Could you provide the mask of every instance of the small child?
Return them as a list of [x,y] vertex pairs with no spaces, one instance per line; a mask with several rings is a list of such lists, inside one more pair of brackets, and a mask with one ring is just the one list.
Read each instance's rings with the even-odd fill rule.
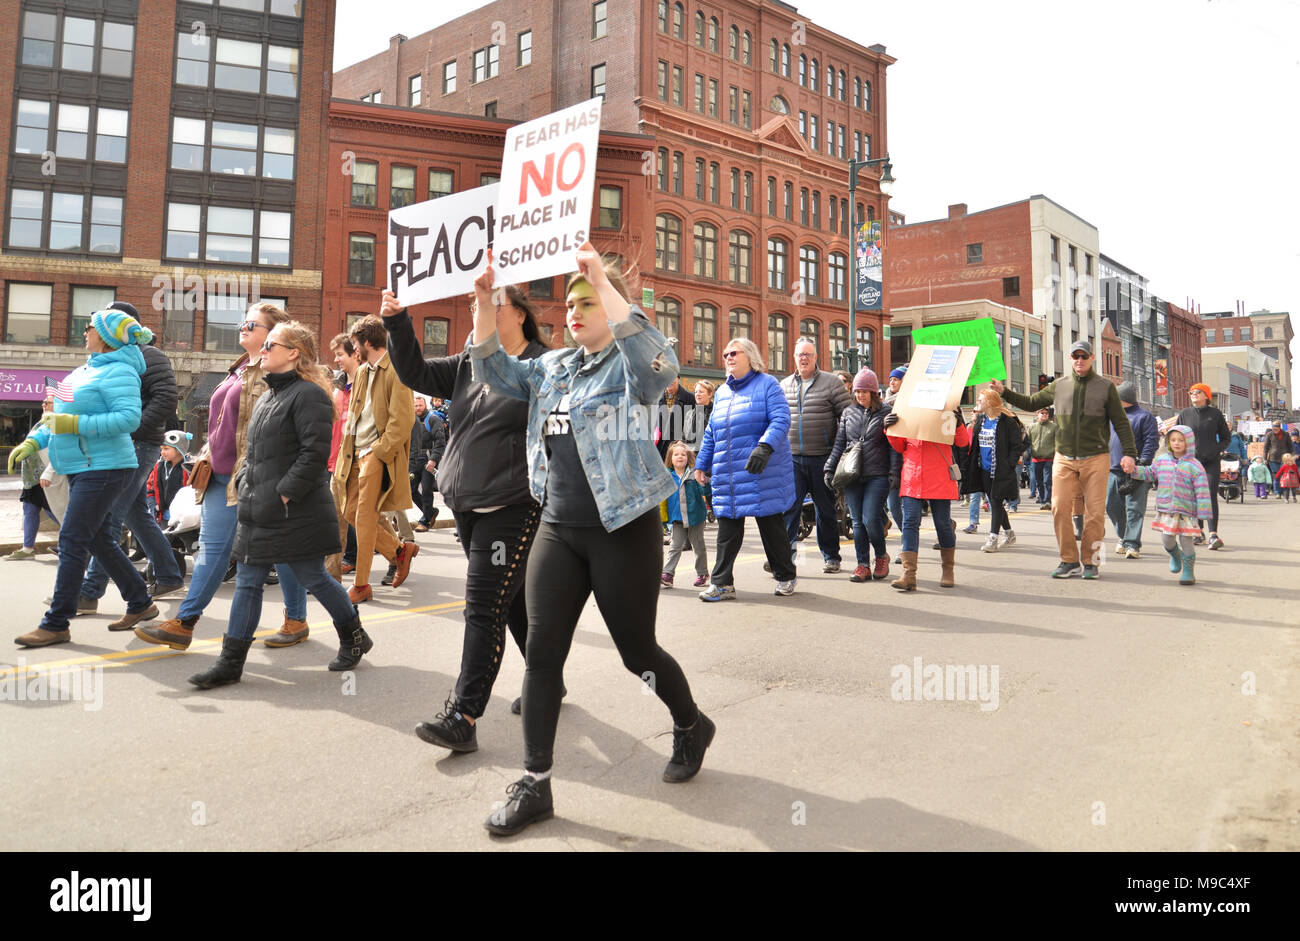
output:
[[1195,557],[1193,540],[1200,532],[1197,520],[1211,520],[1212,514],[1208,477],[1203,466],[1195,457],[1195,438],[1192,429],[1183,425],[1175,425],[1166,433],[1163,446],[1150,466],[1137,466],[1132,477],[1157,483],[1156,519],[1152,525],[1153,529],[1162,533],[1163,545],[1170,557],[1170,571],[1180,573],[1180,585],[1195,585],[1194,567]]
[[678,560],[688,540],[694,552],[697,577],[694,582],[695,587],[702,587],[708,584],[709,571],[704,531],[711,489],[708,483],[702,486],[695,480],[692,471],[695,461],[695,453],[683,441],[673,441],[666,451],[665,464],[677,485],[678,490],[661,505],[661,518],[671,526],[671,542],[661,577],[661,588],[672,588]]
[[192,435],[187,432],[174,430],[164,433],[164,443],[160,449],[160,457],[146,481],[146,495],[160,524],[169,522],[169,508],[174,497],[188,482],[188,474],[183,463]]
[[1297,490],[1300,486],[1300,468],[1297,467],[1296,458],[1293,453],[1282,454],[1282,464],[1276,478],[1279,491],[1285,501],[1290,502],[1297,500]]
[[1255,487],[1255,495],[1258,500],[1266,500],[1269,492],[1270,472],[1262,456],[1256,456],[1251,463],[1248,472],[1248,477]]

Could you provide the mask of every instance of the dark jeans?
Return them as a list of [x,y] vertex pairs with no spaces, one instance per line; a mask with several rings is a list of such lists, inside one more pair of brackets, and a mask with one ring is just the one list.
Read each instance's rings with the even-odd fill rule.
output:
[[1039,501],[1047,503],[1051,503],[1053,461],[1048,459],[1043,461],[1035,461],[1031,464]]
[[838,525],[833,492],[825,486],[824,471],[827,455],[815,456],[800,455],[793,457],[795,492],[793,507],[783,514],[791,551],[796,546],[800,519],[805,495],[811,492],[815,508],[817,543],[825,561],[841,562]]
[[[942,548],[954,548],[956,543],[951,520],[951,501],[939,499],[925,500],[904,496],[902,500],[904,523],[902,530],[902,551],[915,553],[919,551],[919,531],[923,505],[928,503],[931,517],[936,529],[938,542]],[[971,494],[972,503],[978,507],[979,494]]]
[[[1221,464],[1218,460],[1210,462],[1204,462],[1203,466],[1207,474],[1212,512],[1212,516],[1209,527],[1209,532],[1217,533],[1219,517],[1219,487],[1221,472]],[[1198,527],[1205,531],[1205,520],[1198,520]]]
[[884,509],[889,491],[889,476],[872,476],[859,483],[850,484],[845,487],[846,504],[853,521],[853,533],[857,565],[870,565],[872,549],[878,559],[886,555],[885,533],[883,525]]
[[53,597],[40,626],[49,631],[66,631],[75,613],[89,556],[92,552],[99,557],[109,575],[118,586],[127,603],[127,614],[135,614],[150,608],[151,602],[144,581],[109,531],[109,518],[114,499],[129,483],[135,472],[134,468],[83,472],[68,476],[69,502],[63,517],[59,537],[59,560]]
[[1269,469],[1272,489],[1275,495],[1281,495],[1281,488],[1278,486],[1277,475],[1282,465],[1281,461],[1267,461],[1266,463]]
[[454,514],[461,544],[469,564],[465,581],[464,636],[461,666],[455,689],[455,709],[477,720],[485,712],[504,653],[507,626],[522,655],[526,653],[528,618],[523,588],[528,558],[540,519],[540,508],[535,504],[504,506],[490,513],[463,512]]
[[415,501],[421,512],[420,522],[429,525],[433,520],[434,513],[433,496],[437,489],[435,475],[426,469],[422,469],[419,478],[419,487],[420,497]]
[[[690,727],[699,715],[681,666],[656,643],[655,628],[663,556],[662,527],[657,507],[611,533],[600,527],[574,527],[542,522],[526,572],[529,624],[522,707],[526,771],[550,771],[563,689],[562,672],[580,615],[592,593],[625,667],[648,685],[669,708],[676,726]],[[782,535],[782,552],[789,554]]]
[[[116,541],[120,541],[123,524],[128,527],[153,565],[155,581],[162,586],[180,583],[183,578],[168,540],[159,527],[146,498],[146,482],[159,457],[160,446],[135,442],[135,452],[138,465],[122,491],[115,496],[108,523],[110,535]],[[95,555],[91,561],[81,587],[81,597],[96,601],[106,593],[109,574]]]
[[346,544],[342,556],[342,561],[349,564],[355,564],[357,552],[357,545],[355,528],[349,524],[347,528],[347,533]]
[[[779,581],[788,581],[794,579],[796,574],[783,517],[780,513],[768,516],[755,518],[766,555],[774,576]],[[733,567],[743,541],[746,518],[731,518],[717,517],[718,534],[715,563],[711,577],[711,584],[723,587],[734,586]]]
[[995,535],[1002,531],[1011,529],[1005,500],[988,494],[990,509],[990,532]]
[[264,585],[272,567],[276,568],[282,579],[287,571],[292,573],[292,578],[315,597],[326,609],[336,626],[346,626],[358,617],[357,610],[340,584],[325,571],[323,555],[320,559],[269,564],[239,562],[237,571],[235,592],[232,602],[226,636],[233,639],[251,640],[258,626],[261,611]]

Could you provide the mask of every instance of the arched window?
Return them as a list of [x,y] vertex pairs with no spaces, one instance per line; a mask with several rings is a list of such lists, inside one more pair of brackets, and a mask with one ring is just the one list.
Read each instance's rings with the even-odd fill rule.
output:
[[846,297],[847,255],[839,252],[831,252],[828,261],[828,274],[829,300],[844,301]]
[[708,26],[708,42],[709,50],[714,53],[719,53],[719,36],[720,26],[719,21],[715,18],[710,18]]
[[731,282],[747,285],[751,283],[752,257],[753,240],[750,234],[742,230],[732,230],[729,235],[729,242],[728,275]]
[[800,224],[806,227],[809,225],[809,191],[806,187],[800,189]]
[[854,107],[861,108],[862,104],[862,82],[859,77],[855,77],[854,82]]
[[659,0],[657,9],[658,11],[658,24],[660,32],[667,34],[669,27],[668,5],[667,0]]
[[658,214],[656,218],[656,268],[673,271],[680,271],[680,255],[681,221],[675,216],[668,214]]
[[870,327],[858,327],[856,333],[860,367],[865,366],[873,369],[874,359],[874,335]]
[[1269,327],[1265,327],[1264,332],[1264,339],[1273,339],[1273,328]]
[[752,338],[752,313],[742,308],[731,309],[729,316],[729,338],[734,339],[739,337]]
[[781,314],[774,314],[769,315],[768,336],[768,370],[775,373],[783,373],[787,371],[788,318]]
[[716,278],[717,228],[708,223],[696,222],[693,228],[694,273],[697,277]]
[[828,333],[829,339],[829,351],[830,357],[829,361],[832,366],[842,363],[844,351],[847,345],[847,324],[840,322],[830,324]]
[[733,25],[729,31],[729,56],[734,61],[740,60],[740,33],[738,27]]
[[828,199],[829,229],[833,234],[838,230],[838,200],[833,196]]
[[845,71],[841,69],[838,73],[838,97],[840,101],[847,101],[847,80]]
[[818,297],[818,291],[819,253],[817,249],[811,246],[801,246],[800,251],[800,279],[803,292],[807,297]]
[[818,82],[819,64],[817,58],[812,58],[811,63],[809,77],[809,87],[814,92],[818,92]]
[[776,95],[771,99],[770,106],[771,110],[779,114],[786,115],[790,115],[790,107],[787,101],[780,95]]
[[814,319],[803,319],[800,325],[800,339],[808,339],[812,344],[817,356],[820,362],[821,349],[819,333],[820,331],[820,325],[818,321]]
[[783,44],[781,51],[781,73],[783,77],[790,78],[791,70],[791,52],[789,44]]
[[749,31],[745,31],[742,37],[741,54],[742,63],[746,66],[752,66],[752,57],[753,49],[752,36]]
[[781,239],[773,237],[768,239],[768,257],[769,289],[783,291],[787,290],[788,280],[788,263],[789,251],[787,243]]
[[716,357],[717,309],[713,305],[702,303],[695,305],[693,312],[693,361],[695,365],[714,366]]
[[806,87],[808,79],[808,60],[806,55],[801,54],[799,59],[798,76],[798,81],[800,85]]
[[872,110],[871,101],[871,87],[869,82],[863,81],[863,102],[862,106],[863,110],[869,112]]
[[697,11],[695,18],[695,42],[698,47],[705,48],[706,41],[705,37],[706,29],[706,19],[705,14],[701,11]]
[[770,43],[770,70],[775,74],[779,74],[779,53],[780,49],[778,40],[774,38]]
[[682,2],[676,2],[673,7],[672,20],[672,31],[675,38],[684,39],[684,8]]
[[656,299],[655,307],[656,319],[656,327],[665,338],[680,337],[680,329],[681,307],[680,302],[672,298],[664,297]]

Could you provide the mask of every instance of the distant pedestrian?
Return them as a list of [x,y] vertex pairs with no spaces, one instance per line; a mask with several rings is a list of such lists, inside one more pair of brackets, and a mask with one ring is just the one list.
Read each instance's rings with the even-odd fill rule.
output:
[[709,568],[704,529],[711,490],[707,483],[702,485],[695,480],[692,471],[695,459],[695,453],[683,441],[670,442],[665,463],[677,487],[676,492],[661,504],[662,515],[671,530],[671,545],[665,559],[661,580],[663,588],[672,588],[676,567],[685,546],[688,542],[695,554],[695,587],[700,588],[708,584]]
[[970,431],[972,442],[967,463],[963,469],[962,488],[971,493],[973,506],[979,493],[986,494],[990,508],[990,534],[981,549],[985,552],[995,552],[1015,544],[1016,536],[1011,527],[1007,509],[1008,502],[1019,499],[1019,485],[1016,469],[1020,456],[1028,445],[1018,419],[1005,407],[1001,396],[992,389],[984,389],[977,396],[978,413]]
[[[1139,480],[1128,493],[1123,485],[1128,476],[1122,469],[1122,443],[1113,428],[1110,437],[1111,467],[1106,500],[1106,511],[1117,533],[1116,558],[1140,558],[1142,528],[1147,504],[1149,485]],[[1160,436],[1157,422],[1154,416],[1136,403],[1136,386],[1130,380],[1117,387],[1120,399],[1130,423],[1138,449],[1137,464],[1149,465],[1154,459]]]
[[1200,531],[1196,523],[1212,515],[1209,492],[1209,479],[1195,455],[1195,433],[1189,426],[1175,425],[1165,436],[1164,445],[1151,466],[1135,466],[1129,473],[1140,480],[1155,482],[1157,486],[1157,513],[1151,529],[1162,533],[1163,545],[1170,557],[1170,571],[1180,574],[1180,584],[1191,585],[1195,583],[1194,565],[1196,560],[1193,539]]
[[1274,479],[1276,495],[1281,495],[1280,485],[1276,485],[1277,478],[1285,455],[1294,453],[1291,440],[1283,429],[1280,422],[1275,421],[1265,439],[1264,458]]
[[57,525],[58,521],[51,510],[40,480],[46,466],[38,451],[34,451],[21,461],[21,477],[22,489],[20,497],[23,513],[22,545],[3,558],[7,560],[20,560],[31,559],[36,556],[36,539],[43,513]]
[[1050,408],[1041,408],[1036,415],[1036,421],[1028,428],[1026,433],[1032,449],[1031,472],[1036,485],[1038,507],[1050,507],[1052,500],[1052,476],[1056,450],[1056,442],[1058,427],[1052,417]]
[[1267,465],[1262,455],[1258,455],[1251,462],[1248,473],[1249,481],[1253,483],[1255,488],[1255,495],[1257,500],[1267,500],[1273,481]]
[[1300,473],[1297,469],[1296,456],[1291,453],[1287,453],[1282,456],[1282,463],[1275,477],[1275,481],[1283,498],[1287,502],[1291,502],[1297,499],[1297,490],[1300,486]]
[[[1208,384],[1198,383],[1190,386],[1189,393],[1191,405],[1179,412],[1175,422],[1194,429],[1196,456],[1208,477],[1212,513],[1209,518],[1208,535],[1202,533],[1196,537],[1196,544],[1206,544],[1209,549],[1216,550],[1223,547],[1224,543],[1218,531],[1219,515],[1218,493],[1220,473],[1220,457],[1231,441],[1232,433],[1221,411],[1211,404],[1212,390]],[[1204,526],[1206,520],[1198,519],[1198,525]]]

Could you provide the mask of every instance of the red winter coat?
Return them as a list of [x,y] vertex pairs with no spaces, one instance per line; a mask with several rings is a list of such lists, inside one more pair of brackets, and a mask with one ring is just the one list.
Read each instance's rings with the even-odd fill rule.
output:
[[1286,489],[1300,489],[1300,470],[1298,470],[1296,464],[1291,464],[1283,463],[1276,476],[1276,478],[1279,488]]
[[[952,460],[951,448],[947,444],[888,436],[889,444],[904,457],[900,486],[900,496],[922,499],[954,500],[959,498],[958,483],[951,478],[948,468]],[[955,431],[955,443],[962,448],[971,444],[970,430],[962,424]]]

